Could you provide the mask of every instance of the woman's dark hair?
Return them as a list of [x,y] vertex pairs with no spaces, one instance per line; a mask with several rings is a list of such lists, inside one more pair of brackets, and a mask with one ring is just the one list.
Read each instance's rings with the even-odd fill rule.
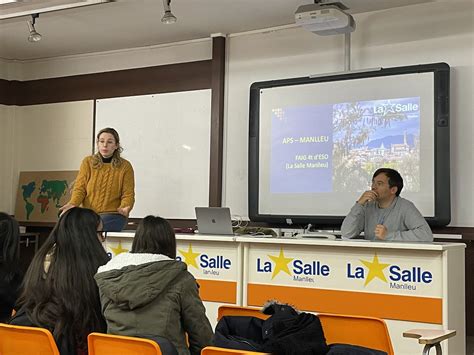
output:
[[176,259],[176,240],[174,231],[168,221],[160,217],[150,215],[143,219],[138,226],[132,245],[131,253],[148,253],[165,255],[173,259]]
[[19,226],[16,220],[7,214],[0,211],[0,268],[5,271],[6,281],[11,281],[18,271],[19,253]]
[[386,175],[388,179],[389,186],[390,188],[394,187],[398,187],[397,188],[396,196],[399,196],[403,188],[403,179],[399,173],[399,172],[393,169],[389,168],[379,168],[378,171],[377,169],[373,175],[372,181],[377,176],[382,173]]
[[[121,156],[123,149],[120,144],[120,138],[118,133],[115,129],[110,127],[107,127],[100,130],[96,136],[96,140],[99,141],[100,135],[104,133],[107,133],[112,135],[118,147],[114,152],[112,156],[112,160],[111,163],[113,167],[119,167],[122,161]],[[98,152],[92,156],[92,168],[100,168],[102,165],[102,158],[99,152]]]
[[100,301],[97,286],[93,278],[99,266],[104,265],[109,259],[97,236],[97,230],[101,221],[99,216],[91,210],[77,207],[66,211],[60,219],[47,239],[35,255],[24,278],[24,288],[18,304],[24,309],[34,324],[49,329],[57,341],[65,338],[74,343],[76,349],[87,349],[87,334],[96,331],[104,331],[106,327],[101,311]]

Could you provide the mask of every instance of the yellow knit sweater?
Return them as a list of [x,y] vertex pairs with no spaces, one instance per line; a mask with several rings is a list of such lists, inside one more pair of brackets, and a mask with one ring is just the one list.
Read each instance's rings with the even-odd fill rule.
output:
[[91,209],[98,213],[117,213],[117,209],[130,206],[132,209],[135,201],[134,183],[134,172],[130,162],[122,158],[122,163],[117,167],[113,167],[112,164],[107,163],[97,168],[92,168],[92,156],[88,156],[82,162],[73,190],[69,203],[78,206],[82,204],[83,207]]

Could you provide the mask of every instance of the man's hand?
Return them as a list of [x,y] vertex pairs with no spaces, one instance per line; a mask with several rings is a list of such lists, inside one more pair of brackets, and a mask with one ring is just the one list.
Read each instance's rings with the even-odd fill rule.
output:
[[376,227],[374,232],[377,239],[381,240],[385,240],[386,236],[388,232],[388,231],[385,225],[379,224]]
[[365,205],[367,202],[376,201],[378,197],[377,193],[376,192],[372,190],[367,190],[369,191],[365,191],[357,201],[357,203],[361,205]]
[[77,207],[75,205],[68,203],[59,208],[60,213],[60,217],[67,211],[72,208]]
[[119,208],[117,209],[118,213],[126,217],[128,217],[130,212],[131,208],[130,206],[125,206],[127,207]]

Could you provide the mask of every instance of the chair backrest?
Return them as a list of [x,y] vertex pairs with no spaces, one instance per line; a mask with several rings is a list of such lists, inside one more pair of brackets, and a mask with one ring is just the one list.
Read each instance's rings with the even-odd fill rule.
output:
[[[390,338],[386,324],[382,319],[370,317],[320,313],[318,315],[321,322],[326,340],[328,344],[340,343],[356,345],[362,346],[387,352],[390,355],[394,354]],[[253,316],[262,319],[268,318],[270,316],[261,313],[259,309],[249,307],[229,306],[220,306],[218,310],[218,320],[223,316]]]
[[59,355],[59,352],[53,337],[51,333],[47,329],[35,327],[17,326],[5,324],[0,324],[0,355]]
[[383,351],[390,355],[394,354],[390,338],[386,324],[383,320],[378,318],[357,316],[333,314],[318,314],[328,344],[339,343],[349,344],[362,346]]
[[159,345],[155,342],[147,339],[99,333],[92,333],[88,335],[88,347],[89,355],[118,355],[116,354],[125,355],[162,355]]
[[261,355],[266,353],[257,352],[253,352],[244,350],[240,350],[228,349],[216,347],[206,347],[201,350],[201,355],[250,355],[254,354],[255,355]]
[[219,320],[224,316],[251,316],[262,319],[266,319],[270,316],[260,312],[260,309],[248,307],[238,306],[231,306],[223,305],[218,308],[218,320]]

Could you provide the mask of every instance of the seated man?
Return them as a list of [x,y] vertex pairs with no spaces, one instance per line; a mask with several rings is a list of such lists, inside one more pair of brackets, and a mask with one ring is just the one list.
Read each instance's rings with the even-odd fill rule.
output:
[[374,174],[372,180],[372,189],[363,193],[344,220],[341,229],[342,238],[353,238],[358,236],[363,230],[365,239],[373,240],[375,239],[393,241],[433,241],[433,236],[430,228],[424,218],[413,203],[399,196],[403,186],[403,180],[399,173],[395,170],[387,168],[380,168]]

